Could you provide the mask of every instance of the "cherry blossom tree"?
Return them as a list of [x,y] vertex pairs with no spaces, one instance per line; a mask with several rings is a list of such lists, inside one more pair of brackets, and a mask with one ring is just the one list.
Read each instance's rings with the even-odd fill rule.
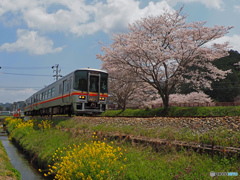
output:
[[[175,88],[176,88],[182,83],[192,83],[197,88],[202,87],[211,88],[211,79],[216,80],[224,79],[229,71],[220,70],[211,63],[214,60],[228,55],[227,49],[228,47],[228,43],[220,44],[213,43],[212,45],[208,45],[214,40],[223,37],[232,27],[217,26],[211,27],[207,27],[205,22],[187,22],[186,15],[182,13],[182,8],[178,11],[170,12],[166,11],[164,14],[157,16],[150,16],[134,22],[133,24],[129,25],[129,32],[125,33],[120,33],[113,35],[113,43],[109,46],[102,45],[102,51],[106,53],[97,55],[97,56],[103,63],[116,68],[120,72],[127,72],[128,75],[134,76],[150,85],[155,89],[162,99],[166,111],[168,107],[169,101],[169,96]],[[199,71],[198,68],[204,69],[204,71]],[[190,67],[195,67],[194,70]]]
[[118,106],[118,109],[126,110],[127,105],[131,105],[133,107],[142,107],[143,102],[147,102],[152,96],[156,95],[156,93],[152,87],[148,84],[144,82],[138,81],[136,77],[130,75],[123,71],[119,71],[113,67],[105,66],[102,67],[108,72],[109,76],[109,92],[110,96],[109,97],[110,101],[116,102]]

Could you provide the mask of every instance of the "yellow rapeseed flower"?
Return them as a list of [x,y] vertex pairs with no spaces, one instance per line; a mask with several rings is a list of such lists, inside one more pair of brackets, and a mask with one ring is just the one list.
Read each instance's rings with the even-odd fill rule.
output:
[[[65,156],[60,157],[60,160],[56,159],[54,160],[58,161],[54,163],[52,167],[49,171],[49,173],[56,174],[55,178],[58,179],[90,179],[116,179],[118,176],[114,172],[122,173],[124,166],[119,166],[120,161],[119,160],[121,156],[121,148],[115,148],[109,145],[104,142],[98,141],[94,141],[93,143],[87,144],[85,142],[83,147],[73,145],[74,148],[70,149],[71,145],[67,145],[69,149],[63,148],[64,151],[66,151]],[[88,174],[84,175],[83,172],[91,172],[91,176]],[[56,151],[56,153],[61,152],[62,151]],[[120,169],[117,167],[121,167]]]

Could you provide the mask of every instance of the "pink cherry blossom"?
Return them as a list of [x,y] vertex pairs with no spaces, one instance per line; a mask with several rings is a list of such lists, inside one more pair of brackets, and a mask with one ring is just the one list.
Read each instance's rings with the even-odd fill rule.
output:
[[[125,33],[120,33],[113,35],[113,43],[109,46],[102,44],[102,50],[106,54],[96,56],[102,61],[103,68],[114,74],[114,73],[123,74],[123,79],[131,77],[136,77],[137,80],[144,82],[153,87],[162,99],[165,108],[168,108],[169,96],[173,90],[183,83],[193,83],[195,88],[197,89],[201,87],[210,88],[212,80],[216,80],[224,79],[230,71],[223,71],[214,66],[211,62],[214,60],[228,55],[228,43],[220,44],[214,44],[210,46],[205,45],[216,39],[223,37],[232,27],[217,26],[211,27],[207,27],[205,22],[188,22],[186,18],[187,16],[182,13],[182,8],[174,13],[166,11],[164,14],[157,16],[150,16],[137,21],[129,25],[129,32]],[[190,70],[192,66],[203,69],[205,71],[194,70]],[[115,69],[110,71],[110,69]]]

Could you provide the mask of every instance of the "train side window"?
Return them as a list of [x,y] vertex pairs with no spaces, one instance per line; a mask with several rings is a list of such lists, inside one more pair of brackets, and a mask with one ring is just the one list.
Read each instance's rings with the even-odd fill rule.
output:
[[59,87],[59,94],[62,94],[62,84],[60,84]]
[[42,99],[42,94],[39,94],[39,101],[43,100]]
[[44,94],[46,100],[47,98],[47,91],[45,91],[45,96]]
[[51,89],[49,89],[48,92],[47,98],[50,98],[51,96]]
[[55,92],[55,88],[52,88],[51,91],[51,97],[54,97]]
[[69,88],[69,85],[67,80],[63,81],[63,92],[64,94],[68,92]]
[[72,85],[71,87],[72,83],[72,77],[70,77],[69,85],[69,89],[71,89]]

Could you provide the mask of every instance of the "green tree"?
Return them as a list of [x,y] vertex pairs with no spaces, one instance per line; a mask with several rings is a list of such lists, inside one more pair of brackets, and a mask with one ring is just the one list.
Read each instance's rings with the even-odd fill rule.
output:
[[204,90],[205,93],[209,95],[212,99],[214,99],[219,102],[233,102],[235,97],[239,95],[240,95],[240,74],[239,69],[240,71],[240,66],[234,64],[240,62],[240,55],[237,51],[231,50],[229,52],[229,56],[224,57],[216,60],[213,63],[216,67],[222,70],[226,70],[231,69],[233,73],[229,73],[226,78],[219,81],[213,81],[212,84],[212,90]]

